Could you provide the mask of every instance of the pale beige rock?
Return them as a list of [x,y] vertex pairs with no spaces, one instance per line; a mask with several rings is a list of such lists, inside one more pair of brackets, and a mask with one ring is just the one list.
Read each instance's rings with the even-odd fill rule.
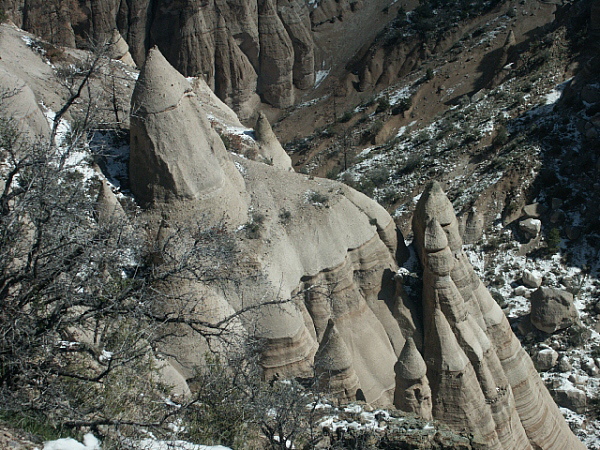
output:
[[292,171],[292,161],[290,157],[285,151],[277,139],[266,116],[261,112],[259,115],[255,128],[256,137],[259,145],[259,155],[263,158],[264,162],[288,171]]
[[484,216],[479,210],[475,209],[471,209],[468,213],[464,218],[464,228],[461,233],[463,242],[466,244],[474,244],[480,241],[483,235],[484,230],[485,220]]
[[551,369],[557,362],[558,358],[558,354],[555,350],[548,348],[539,351],[532,359],[537,370],[542,371],[546,371]]
[[242,121],[247,120],[253,116],[261,100],[256,93],[258,77],[248,58],[239,48],[227,26],[224,16],[220,15],[215,35],[215,74],[214,93],[236,112]]
[[542,275],[536,271],[531,271],[527,269],[523,271],[522,278],[523,284],[527,287],[536,289],[540,287],[542,283],[543,279]]
[[426,252],[431,253],[441,251],[448,247],[448,240],[446,234],[443,229],[440,225],[436,218],[429,219],[429,221],[425,229],[424,239],[424,243],[423,245]]
[[277,8],[282,21],[288,33],[292,43],[294,51],[293,78],[294,85],[300,89],[307,89],[312,88],[315,82],[315,65],[314,44],[310,26],[310,20],[306,13],[306,7],[301,2],[286,0],[279,0]]
[[[259,283],[253,278],[228,291],[227,301],[216,295],[211,304],[224,314],[228,307],[235,311],[243,306],[262,303],[267,299],[289,299],[296,295],[294,302],[262,308],[244,318],[244,326],[265,341],[262,360],[267,376],[308,375],[312,370],[315,354],[325,335],[328,321],[333,320],[339,333],[338,349],[346,346],[351,364],[335,381],[341,387],[339,395],[360,397],[373,404],[392,404],[395,384],[394,365],[405,343],[404,335],[417,330],[409,309],[404,306],[393,275],[397,269],[395,259],[397,240],[394,222],[384,209],[362,194],[332,180],[313,179],[233,155],[229,157],[202,117],[197,100],[188,86],[174,75],[156,49],[148,57],[134,97],[139,102],[138,117],[132,118],[132,136],[152,136],[151,144],[146,147],[132,141],[132,167],[143,161],[144,150],[150,161],[158,155],[166,162],[163,166],[152,164],[146,169],[169,179],[183,179],[179,184],[159,183],[171,190],[163,197],[150,190],[148,208],[144,213],[150,222],[161,224],[166,211],[170,222],[193,223],[199,220],[210,222],[228,217],[228,226],[238,231],[241,258],[250,258],[252,262],[239,261],[230,270],[255,274],[263,281]],[[201,363],[200,356],[192,352],[194,348],[204,349],[205,344],[187,333],[180,340],[167,342],[167,349],[182,358],[176,369],[186,377],[190,376],[188,368]],[[251,214],[261,214],[259,237],[246,238],[242,226]],[[193,283],[188,289],[205,293],[211,287],[196,287]],[[174,118],[186,119],[189,126],[183,128]],[[354,379],[353,371],[361,388],[353,392]],[[199,169],[212,172],[200,180]],[[145,193],[143,186],[134,186],[134,192]],[[196,164],[199,157],[205,158],[206,164]],[[178,131],[174,139],[168,135]]]
[[245,215],[247,207],[243,205],[239,190],[243,184],[239,172],[234,168],[222,143],[200,110],[191,86],[183,76],[173,69],[157,48],[153,48],[149,53],[136,85],[132,99],[130,177],[132,192],[143,205],[179,200],[215,199],[215,207],[220,208],[218,198],[226,198],[231,207],[229,213],[238,218]]
[[[427,376],[432,393],[433,417],[484,438],[489,448],[507,449],[548,448],[558,449],[583,448],[582,444],[574,437],[549,395],[529,358],[514,335],[503,313],[474,273],[464,253],[458,246],[460,239],[455,237],[457,226],[451,215],[451,206],[438,185],[430,183],[418,203],[413,219],[416,246],[424,267],[423,309],[424,359],[427,365]],[[449,239],[447,250],[452,255],[454,267],[448,274],[439,270],[440,262],[430,257],[444,252],[429,253],[425,248],[426,226],[435,218],[440,222]]]
[[541,229],[541,222],[539,219],[529,218],[523,220],[519,222],[519,228],[524,235],[528,238],[534,238],[540,233]]
[[[95,215],[96,220],[101,224],[109,224],[114,221],[122,222],[126,221],[126,214],[122,206],[112,191],[107,181],[103,177],[99,176],[100,182],[100,188],[96,202]],[[99,175],[102,173],[97,169]]]
[[9,117],[12,125],[15,129],[24,134],[24,138],[33,142],[49,136],[50,132],[47,120],[38,105],[34,94],[30,87],[21,79],[0,67],[0,92],[6,93],[7,97],[0,106],[3,117]]
[[110,38],[108,42],[109,46],[109,55],[111,58],[119,60],[125,64],[130,65],[128,66],[137,67],[129,51],[129,46],[125,40],[121,35],[117,29],[114,29]]
[[403,411],[413,413],[425,419],[431,419],[432,415],[431,392],[428,380],[426,376],[427,368],[422,356],[416,347],[413,338],[409,337],[406,341],[405,345],[399,357],[395,367],[396,377],[396,388],[394,396],[394,406]]
[[545,208],[542,204],[538,203],[534,203],[523,206],[522,211],[523,216],[527,218],[539,219],[541,215],[545,212],[547,208]]
[[356,399],[356,394],[359,387],[359,381],[353,366],[352,356],[334,323],[330,318],[318,351],[315,357],[315,366],[321,388],[342,401],[351,401]]

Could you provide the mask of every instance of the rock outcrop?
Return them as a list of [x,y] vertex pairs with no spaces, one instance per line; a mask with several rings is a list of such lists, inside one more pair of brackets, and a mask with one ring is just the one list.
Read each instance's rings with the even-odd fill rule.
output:
[[394,405],[400,410],[413,413],[425,419],[432,419],[432,414],[431,391],[427,377],[427,366],[421,354],[416,347],[413,338],[409,337],[406,341],[405,345],[399,357],[395,367],[396,377],[396,387],[394,399]]
[[[404,335],[417,328],[403,306],[402,292],[397,290],[393,277],[397,242],[394,222],[384,209],[365,196],[335,181],[314,179],[227,153],[220,139],[210,127],[188,82],[171,67],[156,48],[148,56],[133,96],[134,114],[132,118],[130,171],[132,191],[147,208],[145,215],[161,232],[159,239],[169,238],[164,211],[170,211],[170,221],[192,224],[199,220],[210,222],[226,217],[228,226],[238,233],[243,258],[230,269],[232,273],[252,273],[252,280],[241,281],[240,295],[233,288],[225,300],[215,294],[214,307],[226,311],[227,305],[234,310],[248,304],[264,302],[265,298],[291,299],[289,303],[262,307],[254,319],[248,318],[246,326],[265,342],[262,361],[267,376],[278,374],[282,376],[310,374],[319,347],[321,356],[346,347],[348,357],[331,362],[329,386],[348,397],[357,396],[374,403],[391,404],[395,385],[394,365],[405,343]],[[172,344],[170,351],[182,356],[178,367],[185,376],[190,376],[192,367],[201,361],[202,353],[193,354],[187,349],[203,347],[190,336]],[[251,235],[245,231],[250,222],[258,229]],[[326,331],[330,319],[337,331]],[[181,286],[177,289],[197,290],[201,288]],[[266,135],[262,124],[257,135]]]
[[259,117],[256,124],[255,130],[256,136],[259,146],[259,154],[266,162],[282,169],[292,171],[292,161],[279,142],[273,132],[269,122],[265,115],[263,113],[259,113]]
[[[158,239],[168,239],[167,225],[171,221],[182,223],[211,220],[228,216],[228,225],[237,232],[242,255],[248,255],[230,267],[230,274],[252,270],[252,278],[239,281],[239,293],[230,289],[225,297],[209,284],[175,287],[198,292],[206,302],[203,307],[221,316],[250,304],[260,305],[267,297],[291,301],[261,306],[258,314],[238,322],[264,342],[261,361],[267,376],[309,376],[315,366],[322,377],[322,384],[342,400],[363,399],[372,404],[391,405],[466,430],[494,449],[542,448],[566,449],[583,448],[570,431],[528,357],[513,333],[506,318],[475,274],[462,249],[462,242],[452,206],[437,183],[429,185],[420,199],[414,217],[415,242],[424,267],[423,310],[419,313],[394,279],[398,244],[394,221],[379,205],[356,191],[335,181],[314,179],[229,154],[206,120],[191,87],[155,49],[150,52],[134,93],[137,117],[132,119],[131,166],[133,191],[147,205],[146,218],[163,230]],[[191,376],[191,367],[201,362],[199,337],[187,334],[168,344],[166,353],[179,355],[174,366],[184,378]],[[255,233],[244,235],[248,220],[258,225]],[[147,183],[141,172],[151,173]]]
[[259,0],[258,27],[261,44],[260,59],[260,68],[258,84],[258,92],[266,102],[283,109],[290,106],[294,103],[293,80],[294,53],[291,40],[284,27],[271,0]]
[[315,357],[315,366],[319,380],[322,389],[329,392],[334,396],[344,402],[354,401],[359,387],[359,380],[353,367],[352,355],[331,318],[322,339],[320,347]]
[[210,124],[199,110],[193,90],[187,80],[171,67],[156,47],[149,52],[132,97],[130,177],[133,192],[142,204],[166,202],[181,199],[196,200],[208,196],[217,196],[227,200],[231,211],[238,211],[242,209],[239,191],[242,184],[240,173],[228,164],[227,155],[222,151],[205,151],[223,145],[215,132],[211,133]]
[[[77,44],[85,45],[85,40],[91,38],[97,43],[116,42],[118,47],[113,46],[119,60],[130,53],[123,61],[133,66],[133,61],[141,67],[151,46],[157,45],[175,67],[187,76],[202,76],[222,100],[240,114],[242,120],[248,120],[256,110],[258,98],[255,94],[260,90],[264,101],[278,107],[285,107],[293,104],[294,88],[309,89],[313,87],[315,76],[315,46],[308,5],[301,0],[288,0],[276,2],[263,0],[210,0],[199,2],[187,0],[151,2],[147,0],[84,2],[77,1],[5,0],[1,5],[13,21],[25,29],[43,37],[53,43],[73,47]],[[266,11],[261,20],[259,9]],[[121,39],[115,40],[115,29]]]
[[109,56],[114,59],[119,60],[124,63],[130,66],[135,67],[136,65],[129,51],[129,46],[117,29],[114,29],[110,38],[107,42],[109,43]]
[[539,287],[531,296],[531,312],[530,319],[532,324],[539,330],[549,333],[553,333],[561,329],[567,328],[575,323],[578,319],[578,313],[573,303],[573,295],[566,291],[549,287]]
[[428,185],[417,206],[413,220],[415,239],[424,270],[423,281],[423,356],[427,366],[427,376],[431,387],[433,417],[456,427],[462,427],[483,438],[490,448],[507,449],[529,448],[560,449],[584,448],[569,429],[538,375],[530,359],[513,333],[505,316],[475,274],[464,253],[453,208],[438,184],[434,182]]

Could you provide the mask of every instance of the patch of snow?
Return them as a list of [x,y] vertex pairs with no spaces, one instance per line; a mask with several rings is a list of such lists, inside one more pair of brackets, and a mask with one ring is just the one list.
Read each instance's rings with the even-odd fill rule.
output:
[[315,76],[315,81],[314,88],[316,89],[324,80],[329,74],[331,69],[327,69],[327,70],[318,70]]
[[561,97],[563,92],[567,85],[571,82],[572,78],[571,78],[559,84],[549,93],[545,95],[545,105],[552,105],[556,103]]
[[89,433],[83,436],[83,444],[74,439],[70,438],[63,438],[51,441],[44,442],[43,450],[100,450],[100,443],[96,437],[93,434]]
[[219,445],[215,446],[211,446],[195,444],[180,440],[170,441],[151,439],[144,439],[142,440],[130,443],[133,447],[139,450],[232,450],[228,447]]

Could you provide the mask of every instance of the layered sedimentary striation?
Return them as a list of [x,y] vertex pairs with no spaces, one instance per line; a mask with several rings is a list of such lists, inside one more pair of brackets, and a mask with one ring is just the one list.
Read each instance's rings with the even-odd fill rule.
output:
[[513,333],[505,316],[475,274],[462,249],[462,243],[452,206],[437,183],[430,183],[418,203],[413,220],[415,239],[423,268],[423,356],[427,366],[427,377],[431,386],[433,416],[455,427],[464,427],[487,442],[490,448],[514,449],[521,448],[584,448],[572,434],[538,375],[530,359]]
[[[363,399],[371,403],[394,406],[427,418],[434,417],[459,430],[466,429],[491,449],[563,449],[582,448],[564,421],[503,314],[475,274],[463,252],[458,223],[451,204],[437,183],[429,184],[418,203],[413,222],[416,246],[424,269],[422,309],[406,298],[394,274],[397,270],[398,243],[395,224],[383,208],[359,192],[332,180],[313,179],[285,170],[279,163],[271,165],[229,154],[199,108],[205,87],[195,92],[156,49],[151,51],[135,89],[131,136],[131,180],[134,193],[148,208],[145,213],[150,223],[161,224],[157,239],[167,239],[169,221],[191,224],[226,217],[244,256],[230,267],[230,273],[252,273],[250,278],[238,280],[237,289],[222,291],[209,283],[198,286],[188,282],[170,288],[194,292],[206,300],[198,315],[211,311],[210,320],[273,298],[289,302],[260,306],[255,315],[245,316],[236,325],[250,331],[264,342],[261,361],[267,377],[310,376],[316,367],[323,387],[342,400]],[[168,344],[168,353],[179,355],[173,365],[184,378],[191,376],[191,367],[201,362],[203,344],[191,332]],[[263,117],[257,126],[257,141],[270,141],[270,127]],[[224,105],[204,97],[221,121],[231,116]]]
[[[302,0],[251,0],[210,0],[199,2],[188,0],[166,1],[132,0],[124,1],[110,0],[85,4],[76,0],[63,1],[56,3],[39,0],[6,0],[2,5],[10,18],[20,26],[58,44],[74,47],[88,37],[98,43],[113,42],[115,28],[121,35],[119,47],[128,46],[132,59],[141,67],[151,46],[157,45],[175,67],[187,76],[203,76],[209,85],[225,103],[239,113],[242,120],[249,119],[255,110],[258,98],[256,94],[260,91],[264,101],[275,106],[288,107],[294,99],[294,88],[308,89],[313,87],[315,76],[315,47],[308,5]],[[262,18],[259,9],[268,12]]]
[[[230,270],[232,278],[236,272],[253,275],[226,293],[227,297],[213,296],[211,309],[226,312],[228,307],[234,310],[270,299],[290,299],[289,304],[261,306],[259,314],[245,318],[244,326],[265,342],[262,360],[266,375],[310,375],[317,354],[321,355],[322,370],[329,374],[329,386],[345,398],[363,398],[370,402],[391,404],[395,385],[394,365],[405,343],[404,335],[408,333],[398,323],[414,328],[393,278],[397,242],[394,222],[384,209],[361,193],[335,181],[314,179],[282,169],[289,167],[283,148],[270,149],[273,165],[253,161],[229,154],[199,108],[199,99],[187,81],[171,67],[158,50],[150,51],[136,87],[132,101],[130,177],[133,193],[147,207],[145,215],[159,229],[158,240],[168,239],[169,227],[176,229],[175,223],[215,222],[224,217],[231,232],[235,232],[241,249],[240,258]],[[192,335],[170,344],[181,357],[177,366],[184,376],[191,376],[190,368],[202,360],[202,352],[195,355],[186,349],[203,347]],[[272,145],[272,130],[264,120],[257,125],[256,135],[259,146]],[[181,290],[205,292],[206,287],[176,286]],[[337,351],[345,354],[341,360],[322,357]],[[224,113],[218,116],[225,120],[230,114]],[[212,108],[224,108],[212,101]]]

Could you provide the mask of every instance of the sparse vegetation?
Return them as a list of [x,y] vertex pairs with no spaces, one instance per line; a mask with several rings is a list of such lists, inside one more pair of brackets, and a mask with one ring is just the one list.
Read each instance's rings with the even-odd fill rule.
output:
[[548,232],[546,236],[546,249],[549,255],[556,254],[559,250],[560,245],[561,241],[560,232],[559,228],[553,226]]

